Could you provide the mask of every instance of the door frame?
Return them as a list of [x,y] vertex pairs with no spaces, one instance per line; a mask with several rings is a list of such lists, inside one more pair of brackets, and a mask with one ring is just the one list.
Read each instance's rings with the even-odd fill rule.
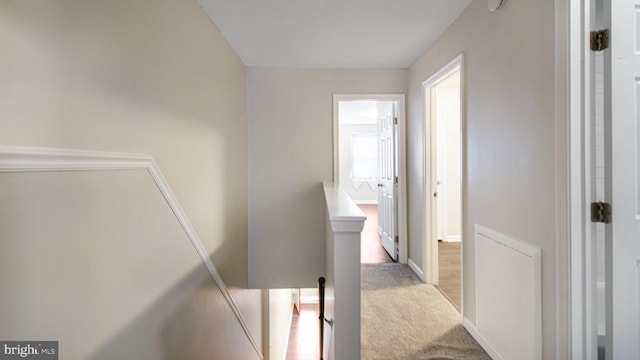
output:
[[407,264],[408,258],[407,215],[407,193],[406,148],[406,107],[404,94],[333,94],[333,182],[339,184],[339,117],[338,106],[340,102],[347,101],[391,101],[396,103],[398,120],[398,143],[396,147],[398,151],[397,157],[398,159],[398,197],[397,201],[398,211],[397,228],[398,234],[398,262],[402,264]]
[[[464,74],[464,55],[461,53],[454,58],[424,81],[422,85],[423,113],[423,152],[424,156],[423,177],[423,192],[424,196],[423,203],[423,259],[424,273],[421,279],[427,283],[437,285],[439,276],[438,271],[438,244],[436,232],[436,219],[437,201],[432,194],[437,185],[432,175],[437,165],[435,140],[436,134],[434,130],[436,119],[431,115],[432,111],[430,98],[427,97],[431,89],[447,77],[457,69],[460,74],[460,184],[460,217],[461,243],[465,241],[463,236],[465,220],[464,212],[466,196],[464,182],[466,175],[466,125]],[[461,298],[464,291],[463,280],[464,248],[462,244],[460,253],[461,261]],[[462,314],[464,306],[460,306]]]
[[593,155],[594,141],[594,66],[593,53],[589,47],[589,33],[595,24],[595,2],[590,0],[568,2],[568,29],[567,70],[568,74],[567,95],[568,132],[566,148],[568,152],[566,205],[568,247],[559,248],[558,259],[566,258],[569,264],[567,278],[568,285],[566,294],[561,292],[563,278],[558,278],[559,310],[566,304],[566,314],[560,314],[567,318],[568,328],[564,329],[559,325],[559,336],[566,336],[569,341],[567,352],[571,358],[582,359],[597,359],[598,347],[597,322],[597,281],[595,259],[597,248],[595,241],[595,228],[590,220],[590,204],[595,198],[595,160]]

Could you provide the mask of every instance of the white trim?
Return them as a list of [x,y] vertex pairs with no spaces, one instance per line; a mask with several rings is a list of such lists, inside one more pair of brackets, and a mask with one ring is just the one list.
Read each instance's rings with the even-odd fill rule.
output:
[[151,177],[186,234],[213,279],[222,293],[228,304],[260,359],[263,359],[263,355],[251,333],[238,307],[216,269],[203,245],[181,206],[152,157],[140,154],[104,152],[44,148],[0,146],[0,173],[31,172],[87,171],[142,170],[146,170]]
[[504,360],[503,358],[480,333],[473,323],[467,318],[463,316],[463,326],[490,356],[494,360]]
[[444,238],[444,242],[461,242],[461,236],[459,235],[447,235],[445,239]]
[[339,127],[339,115],[338,102],[343,101],[368,100],[385,101],[393,101],[397,103],[398,123],[398,154],[399,164],[398,175],[399,179],[398,188],[398,227],[399,247],[398,262],[404,264],[408,261],[407,211],[407,176],[406,153],[406,103],[404,94],[333,94],[333,182],[339,185],[339,145],[338,141]]
[[146,155],[135,154],[71,150],[40,148],[0,146],[0,172],[16,172],[57,171],[115,170],[138,169],[146,169],[151,166],[152,159]]
[[[474,226],[474,238],[476,246],[474,265],[475,263],[474,276],[476,280],[475,282],[477,286],[477,277],[479,272],[478,265],[479,264],[477,247],[479,234],[486,238],[499,243],[513,250],[531,258],[533,270],[533,279],[531,279],[533,283],[533,321],[534,331],[533,348],[535,352],[534,359],[542,359],[542,262],[541,258],[542,254],[542,249],[522,241],[516,240],[486,227],[476,224]],[[475,326],[482,329],[482,325],[478,319],[478,315],[482,310],[479,304],[479,297],[476,292],[475,302],[476,312],[476,317]],[[479,329],[473,327],[476,331]]]
[[534,262],[540,260],[541,252],[540,248],[529,244],[525,242],[516,240],[486,227],[481,225],[475,224],[475,236],[482,235],[493,240],[498,242],[523,254],[532,257],[534,260]]
[[[563,245],[558,251],[558,308],[559,320],[565,320],[566,326],[558,324],[558,344],[568,343],[568,349],[557,349],[566,351],[572,359],[597,359],[597,288],[594,255],[597,251],[594,239],[594,228],[590,222],[588,212],[589,204],[594,198],[595,188],[592,184],[593,175],[592,138],[593,108],[592,102],[593,86],[593,55],[588,46],[588,37],[594,21],[595,7],[593,0],[569,1],[565,13],[568,43],[565,52],[568,57],[567,66],[568,117],[567,144],[556,149],[564,149],[569,153],[557,154],[559,159],[562,154],[567,160],[568,178],[565,182],[566,191],[558,195],[558,201],[566,200],[568,204],[564,207],[566,219],[559,218],[559,223],[567,224],[559,235],[558,243]],[[565,336],[569,341],[562,342],[560,336]],[[569,266],[560,262],[568,259]]]
[[363,229],[366,216],[362,210],[355,204],[338,184],[331,182],[323,182],[323,187],[328,211],[327,220],[331,226],[331,230],[335,233],[361,233]]
[[409,258],[408,261],[408,265],[414,272],[418,277],[418,278],[424,282],[424,273],[413,260]]
[[[463,230],[465,205],[465,190],[464,181],[466,181],[466,116],[464,70],[464,54],[460,53],[428,78],[422,84],[423,118],[423,152],[424,156],[423,171],[423,192],[424,196],[423,203],[423,216],[422,220],[423,230],[423,260],[425,276],[425,282],[432,284],[438,284],[438,250],[435,213],[436,205],[432,195],[435,187],[431,180],[432,164],[435,160],[434,152],[431,148],[435,135],[431,128],[431,106],[426,99],[426,92],[451,73],[457,69],[460,73],[460,135],[461,157],[460,161],[461,173],[461,206],[460,223]],[[461,295],[464,282],[462,278],[464,258],[464,252],[461,248]],[[464,315],[464,301],[462,303],[461,311]]]

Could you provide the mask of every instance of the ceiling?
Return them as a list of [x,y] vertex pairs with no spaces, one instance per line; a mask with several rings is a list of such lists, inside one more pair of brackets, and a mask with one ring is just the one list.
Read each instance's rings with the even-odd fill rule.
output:
[[200,0],[203,7],[247,67],[335,68],[407,68],[458,16],[472,0]]

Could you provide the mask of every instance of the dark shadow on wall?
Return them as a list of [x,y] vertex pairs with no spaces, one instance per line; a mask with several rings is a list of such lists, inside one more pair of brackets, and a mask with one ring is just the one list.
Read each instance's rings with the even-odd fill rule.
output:
[[[2,240],[0,244],[0,283],[4,289],[11,287],[13,291],[6,291],[0,299],[1,332],[6,337],[29,336],[40,333],[60,342],[60,358],[66,358],[80,353],[83,359],[254,359],[259,357],[240,325],[234,313],[177,222],[160,193],[153,189],[153,182],[143,170],[112,172],[70,172],[1,174],[0,179],[0,219],[2,223]],[[251,298],[247,310],[258,346],[261,339],[261,324],[253,318],[262,306],[258,291],[242,290],[239,299]]]
[[[94,360],[129,359],[196,360],[203,359],[258,359],[258,357],[222,294],[207,271],[203,266],[198,266],[149,307],[94,353],[89,359]],[[64,358],[64,344],[60,344],[61,354]]]

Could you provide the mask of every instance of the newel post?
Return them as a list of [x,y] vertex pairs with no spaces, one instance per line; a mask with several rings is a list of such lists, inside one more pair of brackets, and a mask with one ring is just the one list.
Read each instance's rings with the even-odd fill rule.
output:
[[360,254],[361,234],[366,216],[339,186],[333,183],[327,182],[323,184],[327,206],[326,221],[326,263],[325,314],[326,318],[333,321],[331,327],[325,327],[323,358],[339,360],[360,359],[361,330],[360,325]]

